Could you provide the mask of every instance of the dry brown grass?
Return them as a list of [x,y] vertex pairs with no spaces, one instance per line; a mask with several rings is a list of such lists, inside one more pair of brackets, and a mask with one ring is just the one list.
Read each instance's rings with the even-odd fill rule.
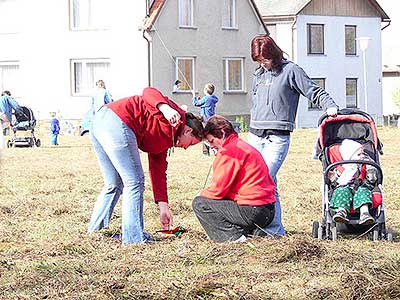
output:
[[[31,149],[6,149],[2,155],[0,197],[0,299],[367,299],[400,299],[400,248],[398,243],[373,242],[365,238],[355,240],[341,236],[337,242],[313,240],[310,235],[312,221],[321,219],[320,206],[321,163],[309,159],[317,130],[301,130],[294,132],[289,155],[279,174],[279,184],[285,223],[289,236],[279,239],[254,239],[242,244],[216,244],[208,240],[191,210],[191,200],[204,185],[213,158],[203,156],[200,145],[187,150],[177,149],[171,157],[168,177],[171,203],[175,224],[187,227],[190,231],[179,238],[158,235],[158,242],[145,245],[122,247],[120,242],[109,238],[113,233],[121,231],[120,205],[117,206],[110,228],[91,235],[86,234],[88,221],[95,198],[102,185],[102,179],[88,138],[60,136],[60,147],[50,147],[46,142],[47,136],[43,135],[44,147]],[[399,130],[390,128],[379,128],[379,135],[385,147],[381,162],[384,173],[385,204],[387,222],[395,228],[395,238],[399,240],[400,216],[400,177]],[[145,227],[150,234],[159,229],[158,210],[152,200],[148,180],[145,196]],[[143,168],[147,168],[145,155]]]

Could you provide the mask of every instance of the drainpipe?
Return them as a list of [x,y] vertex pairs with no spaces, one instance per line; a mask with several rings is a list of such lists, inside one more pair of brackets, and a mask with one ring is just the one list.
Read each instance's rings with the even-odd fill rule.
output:
[[151,59],[151,45],[152,39],[148,31],[149,30],[143,29],[143,37],[147,42],[148,49],[147,53],[148,71],[148,86],[151,86],[152,84],[151,67],[152,66]]
[[292,34],[292,60],[295,61],[296,61],[295,58],[295,40],[294,38],[295,26],[297,22],[297,16],[294,16],[294,21],[293,21],[291,26]]

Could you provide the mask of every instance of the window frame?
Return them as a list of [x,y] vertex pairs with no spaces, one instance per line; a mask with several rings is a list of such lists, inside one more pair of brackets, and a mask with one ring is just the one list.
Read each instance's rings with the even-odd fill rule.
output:
[[[71,88],[71,95],[72,97],[76,97],[91,96],[91,91],[95,86],[95,81],[99,79],[101,79],[108,83],[110,76],[111,62],[110,58],[73,58],[71,59],[70,60],[70,66]],[[76,72],[74,64],[76,63],[82,63],[82,70],[83,68],[82,74],[87,75],[88,74],[86,65],[89,63],[104,63],[108,64],[108,70],[109,74],[107,78],[103,75],[102,78],[94,78],[94,79],[89,86],[88,82],[87,83],[88,88],[80,92],[76,92]],[[88,77],[84,80],[88,81]],[[84,68],[83,66],[84,64],[85,66]]]
[[11,66],[16,67],[17,77],[21,76],[20,75],[20,62],[18,61],[0,61],[0,73],[1,71],[0,78],[0,85],[1,91],[7,90],[11,91],[12,95],[14,98],[18,98],[19,93],[18,95],[19,90],[17,88],[19,85],[20,78],[15,82],[15,86],[11,84],[11,87],[10,85],[6,85],[4,81],[4,71],[3,67],[6,66]]
[[[96,25],[98,24],[93,24],[92,25],[93,21],[92,17],[88,16],[87,16],[90,21],[87,23],[91,23],[86,26],[87,25],[76,26],[75,23],[74,1],[88,1],[89,3],[89,14],[93,14],[92,9],[93,5],[97,5],[92,3],[93,0],[69,0],[69,9],[70,15],[69,13],[70,30],[73,31],[84,31],[105,30],[109,30],[111,26],[109,25],[111,24],[101,24],[101,26]],[[103,18],[103,20],[107,20],[107,18]]]
[[[322,109],[321,105],[320,104],[319,99],[316,104],[312,104],[314,103],[309,99],[308,100],[308,111],[321,111]],[[313,77],[315,78],[311,78],[316,84],[325,90],[326,82],[326,78],[322,77]],[[322,85],[317,83],[317,81],[322,81],[323,84]]]
[[[194,7],[193,0],[179,0],[178,3],[178,27],[181,28],[194,28]],[[190,24],[181,24],[181,12],[182,14],[181,5],[181,1],[188,1],[190,6]]]
[[[325,46],[324,42],[325,38],[325,24],[309,23],[307,23],[307,54],[310,55],[324,55],[325,53]],[[311,28],[315,26],[321,26],[322,28],[322,52],[314,52],[312,45],[312,35]]]
[[[174,71],[175,77],[173,81],[174,83],[176,80],[180,80],[183,84],[185,80],[186,81],[190,89],[181,89],[181,88],[173,92],[176,93],[191,93],[196,90],[195,89],[195,57],[193,56],[177,56],[175,57],[174,58]],[[188,82],[186,78],[179,78],[180,73],[179,64],[179,60],[189,60],[191,61],[191,65],[192,71],[191,69],[192,82]]]
[[[223,15],[223,21],[222,28],[225,29],[238,29],[237,20],[237,8],[236,10],[237,1],[235,0],[226,0],[224,1],[225,7],[225,12]],[[227,19],[229,24],[226,24]],[[232,13],[229,12],[233,11],[232,12]]]
[[[345,55],[348,56],[356,56],[357,54],[357,45],[356,41],[357,35],[357,26],[355,25],[345,25]],[[347,45],[348,47],[346,35],[347,31],[347,29],[349,29],[352,28],[354,29],[354,41],[353,39],[354,52],[347,52]]]
[[[346,98],[346,108],[358,108],[359,103],[358,102],[358,78],[350,77],[351,78],[346,78],[346,84],[345,88]],[[348,97],[350,97],[347,93],[347,89],[348,81],[355,81],[355,95],[351,97],[355,97],[355,105],[353,106],[349,106],[348,103]]]
[[[223,60],[223,84],[224,82],[223,89],[224,87],[223,93],[245,93],[245,79],[244,75],[245,71],[244,69],[245,65],[245,58],[243,57],[224,57]],[[230,89],[229,78],[229,61],[240,61],[240,65],[241,77],[240,75],[241,88],[237,90],[234,90]]]

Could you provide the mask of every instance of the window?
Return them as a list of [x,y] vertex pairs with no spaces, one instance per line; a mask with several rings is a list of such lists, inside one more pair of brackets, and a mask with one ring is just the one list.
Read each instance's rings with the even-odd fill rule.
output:
[[324,54],[324,25],[322,24],[307,24],[307,31],[308,37],[307,35],[308,45],[308,54]]
[[19,32],[19,23],[21,20],[20,14],[17,5],[17,0],[0,0],[0,33],[15,33]]
[[192,91],[194,86],[194,58],[192,57],[176,57],[175,62],[175,80],[179,80],[181,82],[178,91]]
[[356,26],[350,25],[346,25],[345,28],[345,54],[348,55],[356,55]]
[[193,0],[179,0],[179,26],[182,27],[193,27]]
[[1,91],[8,90],[12,93],[13,96],[17,96],[19,92],[20,88],[19,71],[19,64],[16,62],[0,62],[0,89]]
[[224,84],[224,91],[235,91],[233,92],[240,91],[244,91],[244,81],[243,76],[244,58],[225,58],[223,62]]
[[[319,100],[315,103],[313,101],[309,100],[308,101],[308,110],[321,110],[321,106]],[[324,89],[325,89],[325,78],[312,78],[313,81],[319,86]]]
[[108,29],[110,25],[109,21],[110,19],[108,11],[109,11],[109,5],[112,1],[104,0],[70,0],[71,8],[71,28],[77,30],[104,29]]
[[357,98],[357,79],[355,78],[347,78],[346,81],[346,108],[356,108],[358,107]]
[[237,27],[236,22],[236,0],[224,0],[225,7],[224,5],[225,12],[223,15],[223,25],[222,23],[223,28],[235,28]]
[[84,59],[80,60],[71,60],[72,86],[72,95],[77,96],[81,96],[90,95],[95,87],[95,82],[100,79],[105,80],[103,81],[108,82],[110,77],[110,64],[108,59]]

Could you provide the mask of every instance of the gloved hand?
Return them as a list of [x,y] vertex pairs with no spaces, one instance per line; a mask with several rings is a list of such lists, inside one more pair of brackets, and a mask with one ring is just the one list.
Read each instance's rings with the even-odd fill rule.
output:
[[330,116],[335,117],[337,114],[337,108],[335,107],[329,107],[326,111],[327,115]]

